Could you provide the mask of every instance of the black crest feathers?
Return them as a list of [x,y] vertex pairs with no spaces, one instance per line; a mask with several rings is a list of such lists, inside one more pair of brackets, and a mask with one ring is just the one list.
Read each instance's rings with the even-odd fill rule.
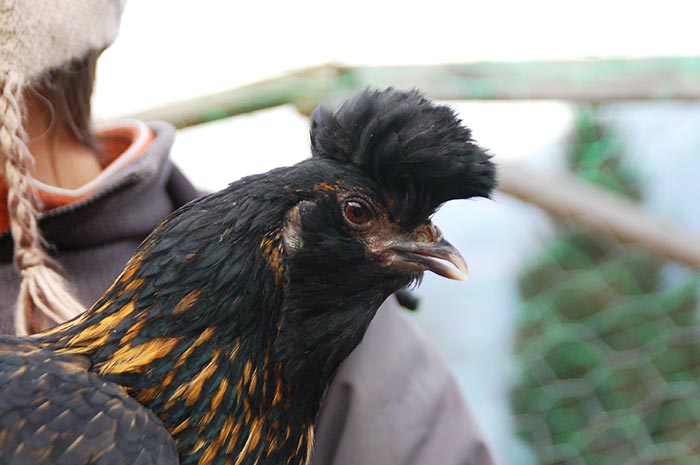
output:
[[411,212],[403,212],[402,216],[414,217],[427,216],[447,200],[489,196],[496,185],[495,168],[488,154],[472,140],[470,130],[464,126],[451,108],[431,102],[418,91],[403,92],[390,88],[383,91],[365,90],[348,100],[333,112],[321,106],[313,112],[311,126],[311,144],[313,157],[354,164],[365,171],[380,185],[406,199],[405,206],[411,205]]

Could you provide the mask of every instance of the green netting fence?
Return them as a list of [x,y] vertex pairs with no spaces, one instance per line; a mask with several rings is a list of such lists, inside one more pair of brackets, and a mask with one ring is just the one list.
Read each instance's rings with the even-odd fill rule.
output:
[[[519,437],[531,448],[535,463],[546,465],[671,465],[700,464],[700,328],[698,321],[700,278],[694,273],[641,249],[621,244],[612,236],[559,219],[555,232],[522,273],[519,282],[522,304],[516,348],[520,369],[519,381],[512,395],[512,406]],[[624,147],[612,131],[598,121],[593,107],[580,107],[567,159],[569,168],[580,177],[619,194],[638,200],[643,192],[635,174],[626,168]]]

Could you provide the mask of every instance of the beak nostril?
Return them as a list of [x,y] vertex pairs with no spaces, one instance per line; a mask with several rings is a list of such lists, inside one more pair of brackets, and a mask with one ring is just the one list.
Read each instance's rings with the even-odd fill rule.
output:
[[431,243],[440,241],[442,237],[442,233],[438,227],[430,223],[423,225],[425,226],[418,231],[420,239],[424,239],[423,242]]
[[443,238],[442,231],[436,226],[431,223],[425,223],[414,229],[412,236],[412,240],[419,243],[428,244],[440,242]]

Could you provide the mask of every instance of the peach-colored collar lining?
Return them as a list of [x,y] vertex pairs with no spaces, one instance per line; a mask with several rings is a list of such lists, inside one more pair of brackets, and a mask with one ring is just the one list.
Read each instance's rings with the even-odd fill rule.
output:
[[119,172],[140,156],[150,144],[154,138],[153,132],[144,122],[135,120],[125,120],[112,123],[102,124],[97,128],[97,136],[108,157],[112,160],[102,171],[99,175],[79,188],[75,189],[67,189],[49,185],[36,180],[33,181],[39,196],[43,203],[44,210],[48,210],[80,200],[88,197],[112,179]]

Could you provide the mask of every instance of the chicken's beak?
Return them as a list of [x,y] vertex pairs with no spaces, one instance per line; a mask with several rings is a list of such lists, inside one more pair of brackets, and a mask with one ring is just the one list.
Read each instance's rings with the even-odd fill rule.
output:
[[[387,256],[390,266],[400,268],[418,271],[430,271],[447,278],[457,280],[466,280],[468,276],[468,267],[466,261],[455,247],[443,238],[439,230],[431,224],[423,226],[429,230],[429,234],[419,234],[420,239],[393,242],[386,247]],[[454,267],[448,265],[450,262]]]

